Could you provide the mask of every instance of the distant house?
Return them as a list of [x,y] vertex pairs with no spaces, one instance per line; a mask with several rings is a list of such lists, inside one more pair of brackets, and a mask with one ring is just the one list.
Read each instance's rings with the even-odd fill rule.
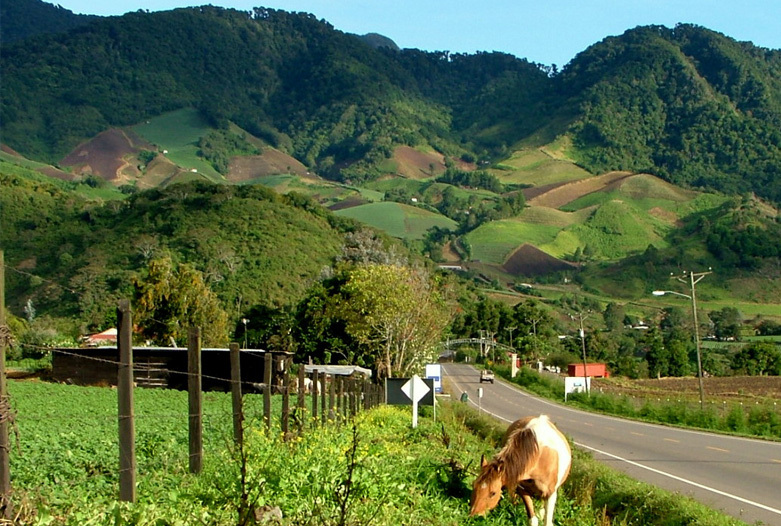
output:
[[103,345],[108,345],[117,342],[117,328],[111,328],[102,332],[95,334],[90,335],[84,338],[84,344],[90,347],[95,347]]

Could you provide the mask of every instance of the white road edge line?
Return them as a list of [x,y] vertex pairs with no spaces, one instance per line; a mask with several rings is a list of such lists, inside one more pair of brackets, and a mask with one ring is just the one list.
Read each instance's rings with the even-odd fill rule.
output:
[[752,501],[697,483],[645,465],[608,453],[581,443],[574,442],[578,446],[592,451],[618,460],[629,464],[673,479],[717,494],[726,497],[736,500],[740,502],[764,509],[773,513],[781,515],[781,510],[776,509],[756,502]]

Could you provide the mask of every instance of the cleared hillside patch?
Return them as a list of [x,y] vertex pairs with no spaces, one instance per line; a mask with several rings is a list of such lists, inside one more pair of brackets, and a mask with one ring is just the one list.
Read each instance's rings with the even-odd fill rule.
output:
[[530,149],[515,152],[508,158],[492,169],[491,173],[499,178],[504,183],[512,183],[539,186],[573,181],[586,178],[591,176],[588,172],[569,161],[561,159],[556,159],[539,149]]
[[465,236],[472,249],[472,259],[500,265],[504,262],[509,254],[522,244],[526,243],[538,246],[553,241],[561,228],[554,226],[527,223],[516,218],[489,222],[482,225]]
[[264,148],[262,155],[242,156],[234,157],[231,161],[226,179],[231,182],[242,182],[272,175],[291,174],[305,177],[309,172],[303,164],[291,156],[272,148]]
[[577,266],[554,257],[532,245],[528,244],[524,244],[509,256],[502,266],[502,269],[509,274],[516,276],[531,276],[542,275],[557,271],[572,270]]
[[74,173],[82,175],[92,174],[117,184],[133,180],[139,176],[140,172],[134,162],[127,162],[135,160],[135,156],[141,149],[152,150],[153,146],[130,130],[126,131],[116,128],[106,130],[75,148],[70,154],[60,161],[60,165],[70,167]]
[[404,177],[415,179],[424,179],[438,176],[445,172],[444,155],[434,151],[423,151],[407,146],[399,146],[394,151],[393,159],[395,162],[395,173]]
[[337,215],[352,218],[360,222],[379,229],[394,237],[405,239],[422,239],[427,230],[435,226],[447,229],[455,229],[457,225],[455,221],[439,214],[411,206],[393,202],[377,202],[336,211]]
[[580,180],[556,187],[545,193],[528,200],[528,205],[544,206],[555,208],[559,208],[571,202],[588,194],[602,190],[612,183],[632,175],[627,172],[610,172],[603,175]]
[[167,113],[131,127],[134,132],[151,143],[157,146],[160,151],[167,151],[166,156],[174,163],[186,170],[204,174],[210,179],[217,181],[224,179],[206,160],[197,155],[199,138],[206,136],[212,129],[207,122],[196,109],[188,108]]

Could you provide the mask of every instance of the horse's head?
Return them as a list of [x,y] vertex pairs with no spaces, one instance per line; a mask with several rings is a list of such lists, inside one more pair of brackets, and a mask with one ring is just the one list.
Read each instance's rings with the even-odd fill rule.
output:
[[481,472],[474,482],[470,505],[470,516],[478,515],[482,515],[496,507],[501,497],[503,482],[502,472],[503,470],[503,463],[495,459],[490,462],[486,461],[484,456],[481,457]]

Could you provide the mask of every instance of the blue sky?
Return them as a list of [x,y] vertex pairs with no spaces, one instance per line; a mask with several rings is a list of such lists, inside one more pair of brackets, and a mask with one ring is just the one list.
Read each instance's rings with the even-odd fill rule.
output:
[[391,38],[402,48],[472,53],[479,51],[501,51],[542,64],[564,66],[579,52],[608,36],[618,35],[636,26],[654,24],[672,27],[679,23],[693,23],[766,48],[781,49],[781,0],[596,0],[487,0],[466,2],[462,0],[245,0],[189,1],[185,0],[57,0],[52,2],[76,13],[104,15],[119,15],[140,9],[155,11],[204,4],[247,10],[261,6],[296,12],[308,12],[331,23],[338,30],[360,34],[375,32]]

